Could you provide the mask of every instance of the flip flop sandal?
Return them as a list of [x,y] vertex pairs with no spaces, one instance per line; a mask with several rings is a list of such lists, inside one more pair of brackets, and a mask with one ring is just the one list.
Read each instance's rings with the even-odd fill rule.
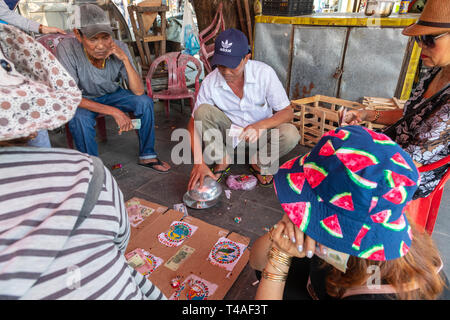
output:
[[228,173],[230,171],[231,167],[232,166],[228,166],[227,168],[223,170],[215,171],[215,170],[213,167],[211,170],[213,174],[220,174],[220,177],[215,181],[220,182],[221,182]]
[[267,182],[267,177],[266,175],[262,175],[260,171],[255,169],[251,166],[249,166],[250,172],[256,177],[258,181],[258,185],[262,186],[263,187],[271,187],[273,184],[273,175],[271,181],[267,183],[262,183],[258,177],[257,175],[260,175],[263,179],[264,182]]
[[138,163],[138,165],[143,166],[147,168],[151,169],[159,173],[165,174],[169,172],[170,170],[170,169],[166,171],[156,169],[156,168],[153,167],[159,165],[163,166],[163,163],[157,158],[155,159],[158,161],[147,163]]

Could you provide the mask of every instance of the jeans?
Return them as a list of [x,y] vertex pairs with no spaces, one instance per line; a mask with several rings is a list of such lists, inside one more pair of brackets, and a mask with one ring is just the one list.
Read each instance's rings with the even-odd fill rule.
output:
[[[157,154],[154,150],[155,138],[153,100],[146,95],[137,96],[130,91],[119,88],[116,92],[92,99],[95,102],[114,107],[124,112],[133,112],[136,118],[141,119],[141,129],[138,130],[139,140],[139,158],[142,160],[156,158]],[[79,107],[76,111],[75,115],[69,123],[69,128],[74,139],[75,145],[78,151],[94,156],[98,156],[98,147],[95,139],[96,133],[95,129],[97,113],[91,111],[84,108]]]
[[45,130],[39,130],[37,135],[36,138],[33,139],[28,141],[28,146],[43,148],[51,148],[51,145],[48,133],[48,131],[44,129]]

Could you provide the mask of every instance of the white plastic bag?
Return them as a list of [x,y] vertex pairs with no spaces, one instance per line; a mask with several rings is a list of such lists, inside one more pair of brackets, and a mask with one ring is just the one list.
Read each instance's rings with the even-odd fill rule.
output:
[[191,4],[189,0],[185,0],[184,6],[183,23],[181,34],[181,45],[186,49],[182,52],[193,56],[198,53],[200,49],[198,33],[198,30],[194,22],[194,11]]

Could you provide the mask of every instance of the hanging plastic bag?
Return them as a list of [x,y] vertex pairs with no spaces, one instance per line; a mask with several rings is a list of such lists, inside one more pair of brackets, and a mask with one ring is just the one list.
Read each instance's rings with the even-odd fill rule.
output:
[[191,4],[189,0],[185,0],[184,5],[183,24],[181,32],[181,44],[186,49],[182,52],[193,56],[199,52],[200,48],[198,34],[198,30],[194,22],[194,11]]

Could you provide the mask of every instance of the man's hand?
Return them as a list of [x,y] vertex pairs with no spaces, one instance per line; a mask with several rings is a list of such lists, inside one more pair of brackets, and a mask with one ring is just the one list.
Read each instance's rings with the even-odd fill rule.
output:
[[112,40],[111,47],[108,53],[107,57],[113,55],[123,63],[125,67],[128,77],[128,84],[129,90],[131,90],[134,94],[139,96],[144,94],[145,92],[141,77],[134,67],[128,56],[124,50],[118,46],[114,40]]
[[119,135],[123,132],[129,131],[134,129],[131,119],[124,113],[118,109],[116,109],[116,111],[112,115],[119,127]]
[[192,190],[195,186],[198,181],[200,182],[200,187],[203,186],[203,181],[206,176],[210,176],[212,179],[217,180],[217,179],[209,168],[206,164],[202,163],[203,164],[195,164],[191,172],[191,174],[188,186],[188,190]]
[[108,55],[108,57],[112,55],[114,55],[120,60],[123,62],[127,61],[128,59],[128,57],[124,51],[113,41],[112,40],[112,45]]
[[257,122],[246,127],[242,132],[239,137],[240,140],[244,140],[249,142],[251,143],[255,143],[261,136],[266,128],[267,127],[263,126],[260,122]]
[[51,27],[42,25],[41,30],[42,32],[40,33],[45,34],[51,34],[56,33],[65,34],[67,33],[63,30],[59,28],[55,27]]

